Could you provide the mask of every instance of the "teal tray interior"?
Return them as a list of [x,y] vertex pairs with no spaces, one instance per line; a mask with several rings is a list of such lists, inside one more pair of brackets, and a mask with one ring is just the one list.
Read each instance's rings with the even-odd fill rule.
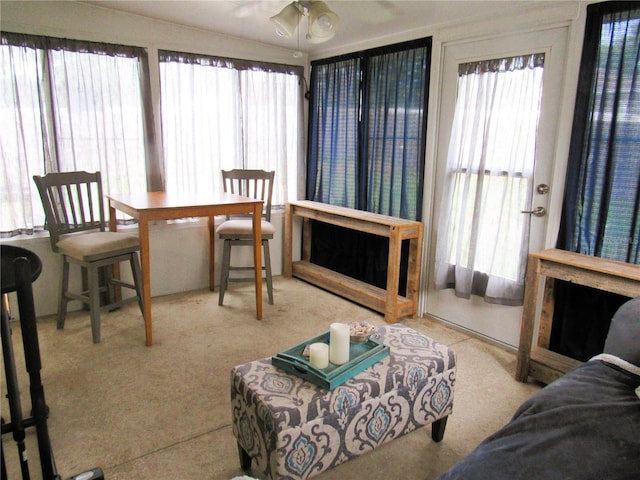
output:
[[338,386],[389,354],[389,347],[371,338],[364,342],[350,342],[350,361],[342,365],[336,365],[330,362],[327,368],[321,369],[314,367],[307,358],[302,355],[306,346],[312,343],[321,342],[329,343],[329,330],[319,335],[277,354],[272,357],[272,365],[302,378],[311,383],[330,390]]

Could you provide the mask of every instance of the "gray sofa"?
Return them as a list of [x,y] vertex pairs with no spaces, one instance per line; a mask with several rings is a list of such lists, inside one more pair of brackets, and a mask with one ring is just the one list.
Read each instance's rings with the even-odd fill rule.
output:
[[544,388],[522,404],[508,424],[485,440],[463,460],[441,476],[437,480],[472,479],[510,480],[523,479],[640,480],[640,296],[623,304],[613,317],[604,348],[604,353],[593,358]]

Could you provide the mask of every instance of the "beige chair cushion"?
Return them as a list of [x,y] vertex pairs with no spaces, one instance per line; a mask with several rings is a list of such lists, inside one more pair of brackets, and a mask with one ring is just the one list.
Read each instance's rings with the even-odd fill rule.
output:
[[88,262],[110,257],[140,249],[138,236],[117,232],[90,232],[88,233],[79,233],[66,236],[59,241],[56,246],[62,254],[80,260]]
[[[232,219],[224,222],[218,227],[216,231],[219,235],[232,236],[236,235],[249,236],[253,235],[252,219]],[[275,232],[275,228],[272,223],[262,219],[261,226],[262,224],[262,237],[273,236]]]

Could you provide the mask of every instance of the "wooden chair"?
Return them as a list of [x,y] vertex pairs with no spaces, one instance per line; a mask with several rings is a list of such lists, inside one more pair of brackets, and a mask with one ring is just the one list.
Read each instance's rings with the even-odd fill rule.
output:
[[[137,301],[143,314],[141,269],[138,257],[140,246],[137,236],[119,232],[107,232],[101,177],[100,172],[91,173],[83,171],[72,172],[52,173],[42,176],[33,176],[44,207],[47,227],[49,231],[52,250],[62,255],[62,276],[60,288],[57,325],[60,330],[64,327],[68,300],[78,300],[88,305],[91,317],[92,338],[94,343],[100,343],[100,310],[112,310],[132,301]],[[87,291],[77,292],[69,292],[69,263],[78,264],[86,275]],[[113,277],[113,265],[129,260],[134,284],[127,283]],[[114,301],[114,285],[134,289],[136,296]],[[100,285],[100,270],[109,272],[104,286]],[[101,305],[101,295],[104,291],[109,293],[107,305]]]
[[[225,193],[231,193],[262,200],[264,202],[262,226],[262,244],[264,255],[264,264],[262,268],[265,273],[269,304],[273,304],[273,293],[269,241],[274,236],[275,228],[271,222],[271,214],[273,183],[275,171],[234,169],[228,171],[222,170],[223,186]],[[231,246],[248,246],[253,245],[253,234],[252,219],[246,216],[240,217],[229,217],[217,228],[216,232],[224,242],[223,255],[220,278],[219,297],[219,305],[223,304],[224,295],[230,281],[242,281],[253,280],[253,278],[242,277],[230,278],[230,270],[249,270],[254,271],[254,266],[231,266]]]

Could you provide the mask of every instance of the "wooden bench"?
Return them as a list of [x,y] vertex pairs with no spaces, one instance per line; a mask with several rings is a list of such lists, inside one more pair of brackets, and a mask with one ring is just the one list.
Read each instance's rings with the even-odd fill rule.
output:
[[[295,201],[287,203],[285,215],[284,261],[284,277],[294,276],[383,314],[387,323],[395,323],[401,318],[415,315],[417,307],[423,226],[419,222],[311,201]],[[386,290],[310,262],[312,221],[318,221],[354,230],[389,238],[388,268]],[[303,218],[302,260],[294,262],[292,257],[293,233],[293,222],[295,216]],[[406,296],[398,295],[402,244],[403,240],[409,240],[409,255],[406,288]]]
[[[549,249],[529,254],[525,284],[525,294],[517,365],[515,377],[518,381],[525,382],[531,377],[544,383],[550,383],[582,363],[582,362],[549,350],[554,308],[553,290],[555,278],[630,297],[640,296],[640,266],[612,260],[555,249]],[[540,288],[542,288],[542,304],[538,313],[537,305]],[[537,326],[538,332],[536,344],[533,346],[534,332]]]

